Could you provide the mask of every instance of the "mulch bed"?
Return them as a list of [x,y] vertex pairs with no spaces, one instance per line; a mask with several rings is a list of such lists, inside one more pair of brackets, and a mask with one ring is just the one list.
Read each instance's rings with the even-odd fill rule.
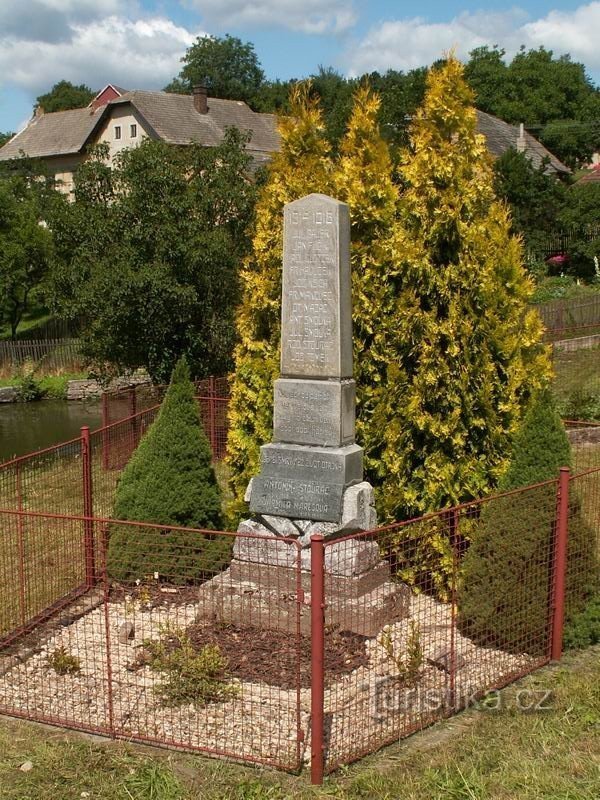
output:
[[[208,644],[217,644],[228,661],[228,673],[242,680],[258,681],[292,690],[300,683],[301,688],[309,688],[311,684],[311,648],[310,637],[303,635],[299,636],[277,631],[218,623],[198,624],[188,627],[187,633],[194,645],[199,649]],[[347,631],[328,630],[325,634],[325,681],[327,685],[334,683],[338,677],[368,663],[365,647],[366,637]]]
[[156,582],[145,583],[140,585],[125,585],[115,582],[110,585],[109,602],[124,602],[127,598],[132,602],[137,602],[142,607],[149,609],[167,606],[184,605],[197,602],[199,589],[198,585],[178,586]]

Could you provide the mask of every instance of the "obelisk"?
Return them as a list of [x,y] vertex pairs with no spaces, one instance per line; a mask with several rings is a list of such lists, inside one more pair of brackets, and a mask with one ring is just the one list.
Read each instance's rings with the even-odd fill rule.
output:
[[[251,481],[250,510],[255,514],[330,523],[327,529],[342,528],[344,494],[349,488],[360,484],[363,493],[371,488],[363,483],[362,450],[355,442],[355,383],[353,379],[349,211],[346,204],[321,194],[313,194],[286,205],[284,211],[281,348],[281,374],[274,387],[274,418],[273,441],[261,447],[261,472]],[[375,524],[371,490],[367,503],[365,522]]]

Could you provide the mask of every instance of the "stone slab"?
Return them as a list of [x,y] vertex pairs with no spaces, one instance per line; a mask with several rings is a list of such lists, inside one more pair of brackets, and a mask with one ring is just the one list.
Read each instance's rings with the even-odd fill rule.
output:
[[288,478],[340,485],[346,487],[363,481],[363,449],[355,444],[337,448],[323,448],[277,443],[261,446],[261,475],[271,477]]
[[[242,624],[246,622],[253,626],[295,634],[299,625],[301,634],[311,635],[311,610],[309,605],[300,601],[297,595],[266,588],[250,581],[236,581],[228,569],[201,586],[199,590],[198,617],[218,620],[227,623]],[[386,582],[359,597],[344,599],[331,597],[325,608],[325,625],[371,637],[377,636],[384,626],[408,617],[410,605],[410,591],[405,584]]]
[[318,520],[335,522],[341,519],[344,486],[335,484],[271,476],[265,476],[261,474],[253,479],[250,502],[250,510],[255,513],[282,516],[292,518]]
[[274,390],[274,416],[273,441],[332,447],[337,447],[355,442],[355,382],[351,380],[338,380],[334,381],[281,378],[275,381]]
[[282,309],[281,374],[290,377],[352,378],[351,295],[350,270],[350,227],[348,206],[332,198],[319,194],[312,194],[286,205],[284,209],[284,238]]
[[[278,566],[261,564],[233,559],[229,568],[232,580],[239,582],[253,582],[262,588],[275,589],[284,593],[293,593],[297,591],[299,580],[303,591],[310,592],[311,585],[311,575],[309,570]],[[371,569],[359,575],[342,576],[325,573],[325,590],[326,596],[331,595],[348,599],[358,598],[389,581],[390,577],[389,563],[381,558],[378,563]]]

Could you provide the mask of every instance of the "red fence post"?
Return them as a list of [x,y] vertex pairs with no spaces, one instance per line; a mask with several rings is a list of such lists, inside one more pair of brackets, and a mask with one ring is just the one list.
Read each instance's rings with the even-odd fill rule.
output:
[[84,527],[84,546],[85,562],[86,584],[87,588],[93,587],[95,583],[95,563],[93,518],[93,494],[90,437],[90,431],[88,426],[82,426],[81,431],[82,480],[83,484],[83,514],[85,518]]
[[106,391],[103,391],[102,396],[102,462],[103,470],[108,472],[109,464],[109,455],[108,451],[109,443],[109,435],[107,429],[109,423],[108,412],[108,396]]
[[568,467],[562,467],[560,472],[557,495],[557,513],[554,558],[554,568],[552,602],[552,632],[551,659],[557,661],[561,659],[564,619],[565,593],[565,584],[567,559],[569,500],[569,487],[570,471]]
[[311,784],[318,785],[323,784],[324,766],[324,633],[325,621],[324,617],[325,607],[324,574],[324,537],[320,534],[314,534],[311,538],[311,700]]

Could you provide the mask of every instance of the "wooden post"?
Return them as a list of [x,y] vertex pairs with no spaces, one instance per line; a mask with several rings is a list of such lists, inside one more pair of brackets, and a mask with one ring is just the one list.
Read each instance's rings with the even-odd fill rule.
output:
[[557,661],[561,659],[564,619],[566,570],[567,562],[568,527],[569,505],[569,487],[570,471],[568,467],[562,467],[560,471],[557,499],[557,512],[554,559],[552,610],[552,633],[551,656],[552,660]]

